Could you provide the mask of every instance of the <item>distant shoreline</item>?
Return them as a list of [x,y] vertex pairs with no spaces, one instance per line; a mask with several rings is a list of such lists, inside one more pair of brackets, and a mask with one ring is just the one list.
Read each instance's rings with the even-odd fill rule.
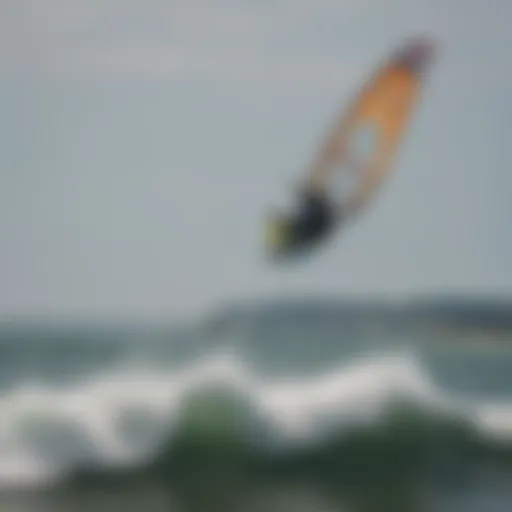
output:
[[176,331],[182,332],[199,330],[207,334],[220,334],[242,324],[254,326],[264,326],[269,329],[285,325],[339,328],[361,329],[387,333],[441,334],[450,338],[477,339],[483,337],[501,338],[512,342],[512,298],[502,298],[475,296],[444,296],[412,297],[408,300],[388,300],[374,297],[362,298],[317,296],[313,297],[293,297],[263,298],[247,300],[228,301],[207,314],[183,321],[141,318],[132,317],[128,319],[117,317],[35,315],[27,316],[16,315],[0,316],[0,329],[5,332],[11,329],[34,330],[81,330],[95,332],[116,331],[118,335],[122,331],[129,335],[138,330],[159,330],[163,332]]
[[321,324],[344,327],[363,328],[373,327],[373,329],[397,332],[436,333],[442,332],[445,337],[481,337],[504,338],[508,341],[512,341],[512,299],[502,299],[475,297],[444,297],[424,297],[398,302],[393,300],[336,298],[302,298],[249,301],[221,309],[206,320],[202,325],[208,329],[221,330],[245,320],[250,321],[253,325],[264,324],[268,326],[290,323],[301,324]]

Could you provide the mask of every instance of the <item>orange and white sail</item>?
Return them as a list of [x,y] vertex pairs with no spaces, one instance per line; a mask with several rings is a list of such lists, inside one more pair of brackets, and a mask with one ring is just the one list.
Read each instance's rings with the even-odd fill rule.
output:
[[[336,173],[349,171],[356,174],[355,183],[347,198],[343,202],[343,210],[351,214],[357,212],[374,194],[389,172],[421,89],[426,68],[432,58],[434,49],[432,42],[424,39],[407,42],[385,63],[377,71],[365,85],[349,106],[348,110],[337,121],[328,134],[325,142],[314,160],[307,178],[306,186],[328,192],[331,180]],[[355,158],[354,144],[360,131],[371,129],[373,136],[373,143],[371,148],[365,152],[362,159],[360,155]]]

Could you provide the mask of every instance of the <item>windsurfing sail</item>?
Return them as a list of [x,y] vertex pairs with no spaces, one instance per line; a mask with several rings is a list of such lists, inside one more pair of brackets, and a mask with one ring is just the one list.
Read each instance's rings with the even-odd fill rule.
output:
[[[417,39],[402,46],[387,62],[383,64],[365,85],[349,106],[348,111],[339,117],[327,136],[325,142],[313,162],[307,177],[306,187],[324,192],[329,192],[331,178],[342,169],[355,174],[355,183],[347,198],[342,201],[343,211],[351,215],[359,211],[373,196],[388,173],[404,133],[422,85],[425,70],[432,57],[434,48],[431,41],[424,39]],[[372,134],[371,147],[366,149],[362,157],[354,148],[361,133]]]

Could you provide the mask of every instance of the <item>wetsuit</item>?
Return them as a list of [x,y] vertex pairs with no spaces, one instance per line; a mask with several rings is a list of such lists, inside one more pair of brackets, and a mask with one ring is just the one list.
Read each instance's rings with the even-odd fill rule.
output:
[[297,215],[291,221],[290,245],[295,248],[309,245],[319,241],[330,232],[334,225],[336,218],[336,213],[334,208],[325,195],[316,193],[310,191],[306,191],[302,194],[300,209]]

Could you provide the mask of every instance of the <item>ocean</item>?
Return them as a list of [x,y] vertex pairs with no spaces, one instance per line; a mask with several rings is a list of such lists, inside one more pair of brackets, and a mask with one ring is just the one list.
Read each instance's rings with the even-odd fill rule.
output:
[[[343,306],[326,303],[249,305],[220,312],[203,321],[184,326],[129,322],[100,322],[59,319],[11,318],[0,321],[0,511],[5,512],[113,511],[301,511],[306,512],[357,511],[510,512],[512,502],[512,330],[495,316],[477,315],[473,309],[465,315],[471,322],[449,322],[447,318],[460,318],[460,310],[426,315],[369,305]],[[512,318],[507,310],[501,310],[500,320]]]

